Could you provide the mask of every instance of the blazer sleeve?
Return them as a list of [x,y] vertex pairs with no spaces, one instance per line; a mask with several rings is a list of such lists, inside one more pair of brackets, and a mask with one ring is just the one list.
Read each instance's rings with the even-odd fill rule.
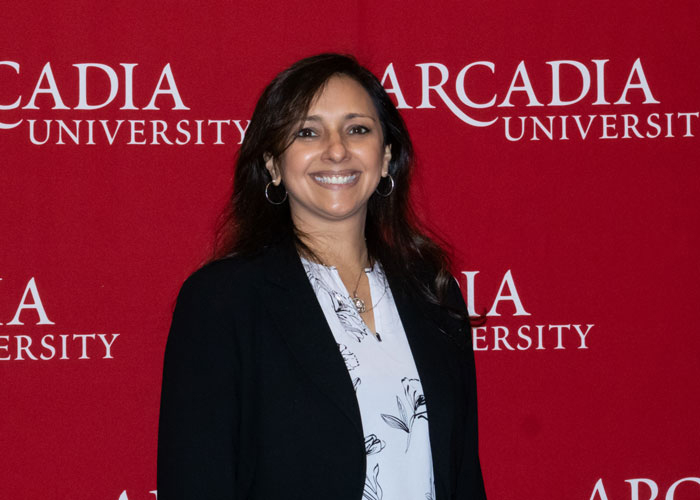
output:
[[[462,458],[458,471],[457,488],[454,500],[485,500],[486,497],[479,456],[478,439],[477,389],[475,363],[471,337],[471,325],[464,325],[464,335],[468,336],[466,343],[467,347],[464,353],[464,363],[467,410],[465,429],[465,439]],[[450,295],[450,302],[468,316],[468,311],[463,297],[456,280],[451,280]]]
[[235,386],[236,363],[234,353],[232,311],[225,292],[212,276],[200,270],[185,282],[179,293],[165,349],[159,421],[157,459],[157,487],[159,500],[235,499],[236,444],[238,420],[238,396]]

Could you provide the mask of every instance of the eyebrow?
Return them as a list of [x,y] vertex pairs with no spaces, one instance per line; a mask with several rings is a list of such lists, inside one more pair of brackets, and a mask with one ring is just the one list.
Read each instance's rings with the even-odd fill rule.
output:
[[[371,119],[376,122],[375,118],[369,115],[360,113],[349,113],[344,115],[344,119],[365,118]],[[322,121],[321,117],[317,115],[310,115],[305,117],[304,121]]]

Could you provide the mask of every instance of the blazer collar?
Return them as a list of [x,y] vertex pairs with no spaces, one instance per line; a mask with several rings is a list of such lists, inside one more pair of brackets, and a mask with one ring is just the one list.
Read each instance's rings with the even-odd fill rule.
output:
[[[268,311],[294,356],[320,390],[338,406],[350,421],[364,443],[360,412],[352,381],[323,312],[304,270],[293,242],[289,240],[267,248],[263,258],[267,283],[262,292],[268,302]],[[429,432],[437,491],[446,491],[448,480],[451,426],[454,407],[450,392],[446,390],[446,382],[450,376],[445,359],[444,346],[439,336],[443,335],[435,321],[430,319],[437,313],[431,307],[407,293],[400,280],[389,278],[389,282],[399,315],[405,330],[424,393],[428,415]]]

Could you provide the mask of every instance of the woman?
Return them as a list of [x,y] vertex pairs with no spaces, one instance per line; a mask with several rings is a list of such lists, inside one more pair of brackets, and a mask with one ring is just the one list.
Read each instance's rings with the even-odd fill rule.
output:
[[449,273],[447,255],[419,229],[407,198],[413,152],[405,124],[377,78],[347,55],[323,54],[299,61],[272,80],[258,102],[237,159],[232,200],[219,234],[217,259],[190,276],[180,291],[165,352],[158,448],[158,499],[236,499],[433,500],[485,498],[478,454],[475,374],[467,310],[456,282]]

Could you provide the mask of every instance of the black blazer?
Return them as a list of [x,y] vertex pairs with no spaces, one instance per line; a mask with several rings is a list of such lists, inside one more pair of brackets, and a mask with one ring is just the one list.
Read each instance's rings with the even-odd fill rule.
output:
[[[230,258],[207,265],[188,278],[179,293],[165,350],[158,441],[157,485],[159,500],[192,499],[215,500],[290,500],[295,499],[362,500],[366,470],[365,445],[359,408],[349,373],[292,242],[271,246],[255,258]],[[476,388],[473,352],[458,349],[441,329],[455,335],[471,335],[441,308],[410,297],[397,279],[388,279],[418,370],[426,402],[437,500],[485,500],[485,495],[478,454]],[[467,311],[455,281],[450,294],[454,305]]]

